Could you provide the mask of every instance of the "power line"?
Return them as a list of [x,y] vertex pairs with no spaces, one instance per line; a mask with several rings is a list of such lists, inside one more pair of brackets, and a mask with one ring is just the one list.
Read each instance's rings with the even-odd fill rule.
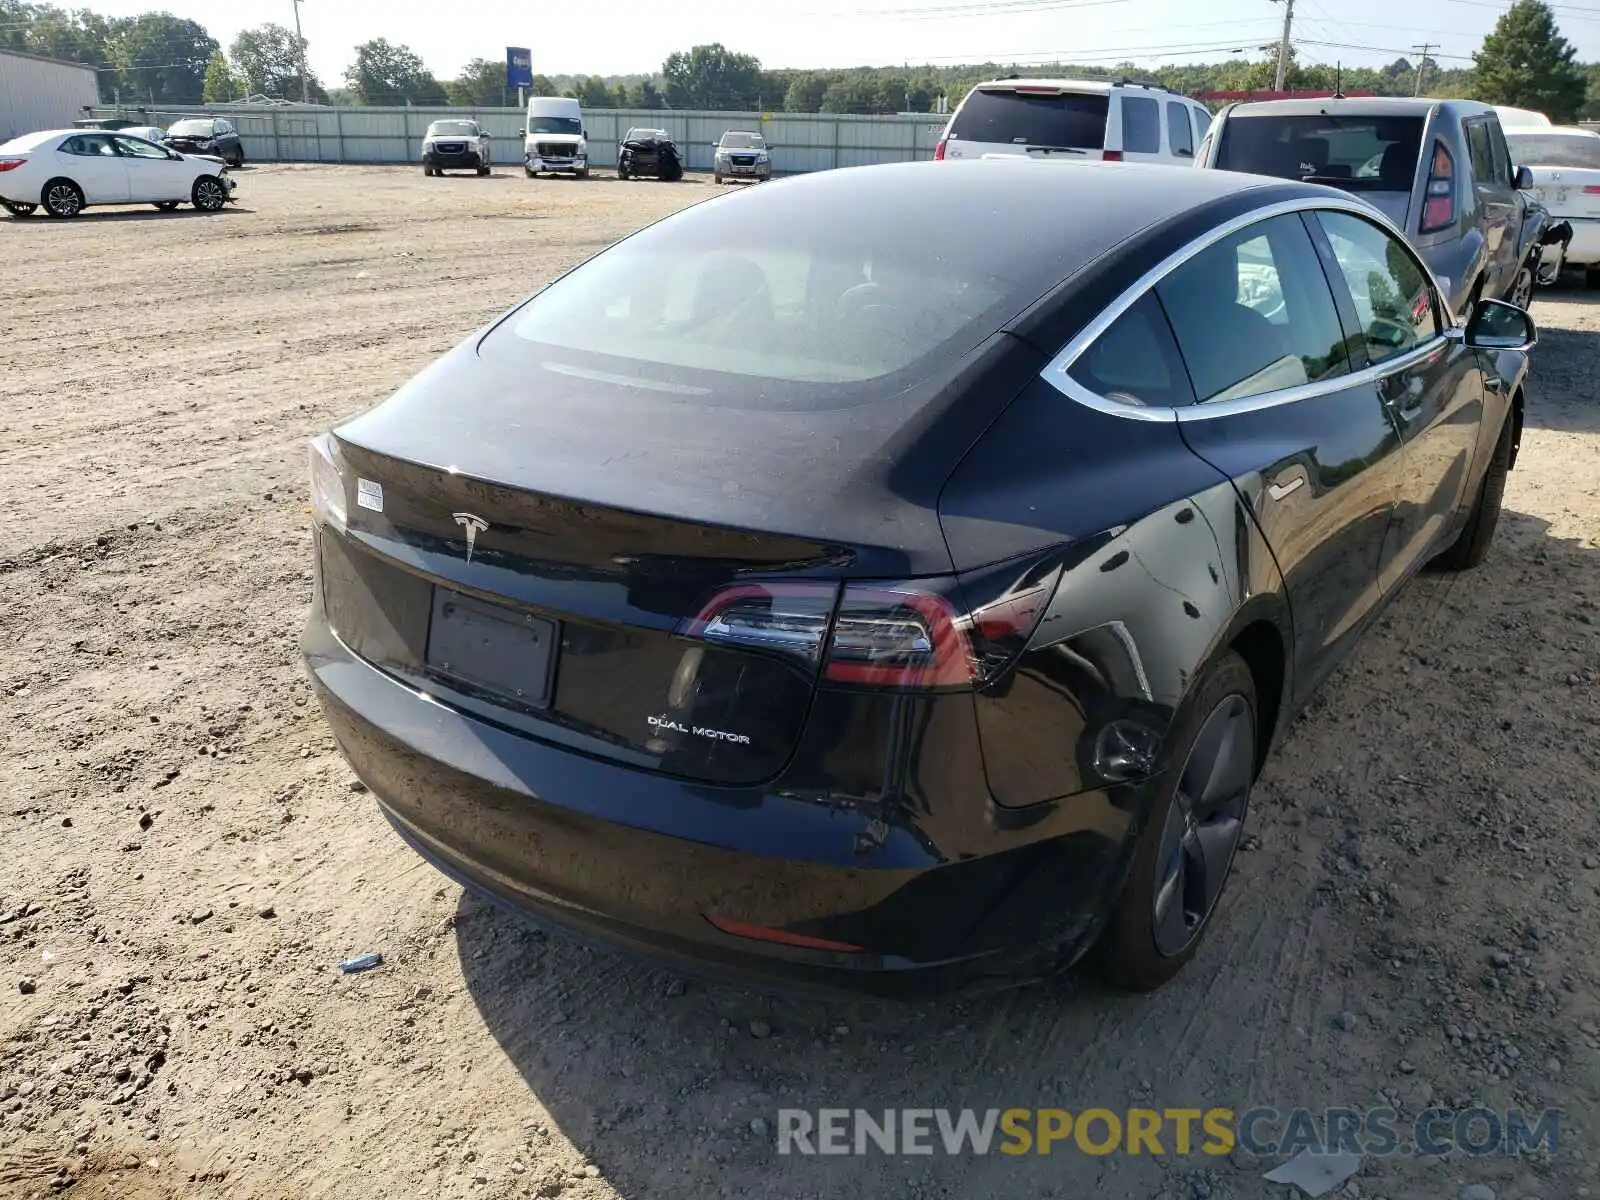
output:
[[[1399,56],[1408,56],[1412,51],[1397,48],[1330,41],[1296,38],[1295,44],[1368,51]],[[1432,57],[1462,61],[1473,61],[1473,56],[1435,52]]]
[[1131,0],[965,0],[965,2],[941,5],[890,9],[862,9],[802,12],[793,15],[800,18],[817,17],[871,19],[883,17],[906,17],[921,19],[974,15],[1002,15],[1094,7],[1126,3]]

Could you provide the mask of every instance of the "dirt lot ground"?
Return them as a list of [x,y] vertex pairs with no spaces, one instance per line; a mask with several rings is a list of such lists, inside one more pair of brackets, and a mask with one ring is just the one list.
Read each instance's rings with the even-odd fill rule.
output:
[[[799,1001],[689,983],[550,940],[470,901],[399,843],[333,751],[296,658],[310,580],[302,443],[309,434],[371,403],[519,295],[644,221],[712,194],[708,185],[423,178],[417,170],[264,168],[241,172],[240,206],[216,217],[99,212],[74,222],[0,222],[0,579],[0,730],[0,1195],[303,1197],[934,1197],[1283,1198],[1246,1158],[778,1158],[771,1128],[780,1107],[1230,1106],[1562,1106],[1567,1114],[1557,1154],[1543,1161],[1369,1159],[1348,1196],[1455,1198],[1464,1184],[1486,1183],[1501,1200],[1600,1195],[1600,942],[1600,638],[1600,307],[1579,290],[1543,297],[1527,431],[1493,556],[1476,574],[1416,581],[1298,725],[1265,776],[1223,922],[1187,975],[1153,998],[1112,997],[1075,980],[985,999],[904,1006]],[[383,968],[347,978],[335,964],[367,950],[385,955]]]

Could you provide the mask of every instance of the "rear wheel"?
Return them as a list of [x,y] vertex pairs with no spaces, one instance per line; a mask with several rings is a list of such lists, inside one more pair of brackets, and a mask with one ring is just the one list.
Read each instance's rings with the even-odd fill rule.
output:
[[179,207],[179,201],[162,201],[160,202],[155,202],[153,206],[159,211],[165,212],[169,212],[173,211]]
[[237,168],[243,167],[245,159],[242,146],[232,151],[231,157],[226,159],[230,167]]
[[1511,289],[1506,298],[1509,302],[1526,311],[1532,303],[1536,277],[1531,259],[1519,268]]
[[1197,951],[1225,885],[1242,833],[1257,760],[1257,698],[1252,674],[1241,656],[1229,649],[1206,667],[1171,730],[1163,770],[1149,786],[1155,790],[1149,814],[1136,844],[1131,870],[1093,955],[1103,973],[1115,984],[1134,990],[1151,990],[1175,976]]
[[1443,571],[1460,571],[1479,566],[1486,556],[1498,522],[1506,480],[1510,469],[1514,437],[1515,413],[1512,409],[1507,415],[1493,454],[1467,522],[1455,542],[1433,560],[1430,566]]
[[36,204],[10,201],[4,201],[4,207],[14,217],[20,219],[31,217],[38,207]]
[[63,219],[76,217],[85,206],[85,198],[80,188],[70,180],[62,179],[55,179],[46,184],[42,192],[42,201],[47,214],[54,218]]
[[191,199],[194,206],[198,211],[209,213],[221,210],[226,203],[228,196],[227,189],[220,179],[215,176],[206,175],[196,180],[193,186]]

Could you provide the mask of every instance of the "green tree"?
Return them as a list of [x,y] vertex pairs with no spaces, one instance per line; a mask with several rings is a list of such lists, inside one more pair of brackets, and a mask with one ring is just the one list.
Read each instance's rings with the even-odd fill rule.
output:
[[719,43],[694,46],[687,52],[673,52],[664,62],[662,72],[670,107],[715,110],[747,109],[758,102],[761,69],[759,60],[752,56],[732,52]]
[[567,94],[577,99],[583,109],[607,109],[613,107],[616,101],[615,95],[602,77],[578,76]]
[[639,85],[634,100],[635,106],[642,109],[653,110],[662,109],[665,100],[651,79],[646,78]]
[[626,108],[630,107],[629,92],[626,85],[618,84],[614,92],[615,102],[615,107],[620,108]]
[[508,86],[506,65],[503,59],[493,60],[479,57],[471,60],[463,68],[459,77],[446,85],[447,98],[450,104],[469,107],[505,106],[514,102],[515,98]]
[[108,62],[116,68],[122,94],[156,102],[194,105],[202,100],[206,73],[212,57],[221,47],[199,23],[155,11],[115,23],[106,47]]
[[1499,19],[1474,58],[1476,97],[1489,103],[1513,105],[1546,113],[1557,124],[1573,122],[1587,99],[1587,80],[1575,61],[1575,48],[1559,34],[1551,8],[1540,0],[1518,0]]
[[220,47],[212,55],[207,65],[203,81],[202,100],[206,103],[220,103],[240,98],[242,91],[240,84]]
[[345,73],[345,82],[367,105],[441,105],[447,102],[445,90],[416,53],[406,46],[393,44],[382,38],[376,38],[357,46],[355,59]]
[[[298,101],[302,94],[301,71],[307,42],[285,27],[275,23],[268,23],[238,33],[231,46],[229,56],[246,93]],[[327,103],[327,93],[313,74],[307,81],[307,89],[312,100],[319,103]]]
[[819,111],[827,113],[848,114],[868,114],[878,111],[878,86],[870,76],[864,73],[852,73],[829,84],[823,96]]
[[792,79],[783,100],[784,111],[802,113],[814,113],[819,112],[830,82],[827,76],[813,72],[801,72]]
[[537,74],[532,77],[532,84],[529,95],[551,97],[561,94],[560,90],[555,82],[548,76],[541,74]]

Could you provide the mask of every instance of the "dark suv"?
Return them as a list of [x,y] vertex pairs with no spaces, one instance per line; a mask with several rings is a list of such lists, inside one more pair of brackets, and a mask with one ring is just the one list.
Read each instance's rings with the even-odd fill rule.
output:
[[241,140],[234,126],[228,120],[217,118],[186,118],[176,122],[168,129],[165,144],[178,152],[214,156],[222,159],[231,167],[241,167],[244,162],[244,153]]
[[1478,297],[1502,298],[1525,308],[1531,300],[1544,229],[1540,211],[1523,193],[1532,177],[1513,163],[1495,110],[1471,101],[1395,98],[1272,101],[1231,105],[1217,117],[1197,153],[1197,166],[1327,184],[1352,193],[1381,210],[1407,235],[1443,286],[1454,312],[1464,313]]
[[669,133],[662,129],[630,128],[619,144],[617,174],[621,181],[647,174],[663,181],[675,181],[682,178],[683,168],[678,148]]

